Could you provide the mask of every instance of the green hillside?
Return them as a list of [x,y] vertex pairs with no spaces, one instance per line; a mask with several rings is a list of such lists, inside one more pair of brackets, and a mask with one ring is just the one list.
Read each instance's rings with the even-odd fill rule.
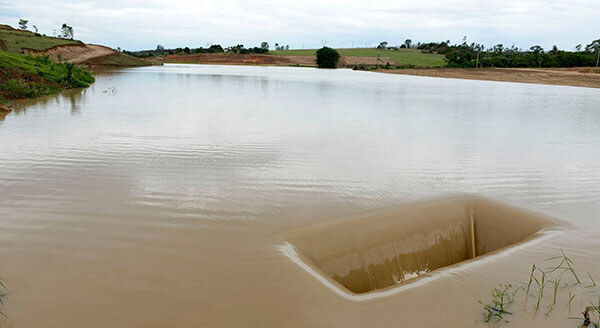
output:
[[27,48],[37,50],[44,50],[59,45],[76,44],[82,43],[79,41],[45,36],[28,31],[16,30],[7,25],[0,25],[0,50],[16,54],[22,54],[22,48]]
[[[335,49],[343,56],[375,57],[379,56],[384,57],[390,57],[396,60],[399,65],[413,65],[417,67],[441,67],[446,64],[444,56],[439,54],[423,53],[419,50],[415,49],[385,50],[373,48],[355,48],[351,49]],[[282,55],[307,56],[315,56],[316,49],[305,49],[301,50],[286,50],[270,51],[269,54]]]
[[69,63],[54,63],[49,60],[47,56],[31,56],[14,54],[0,51],[0,102],[11,99],[31,98],[43,95],[57,93],[65,89],[81,87],[86,87],[95,81],[90,73],[77,65]]

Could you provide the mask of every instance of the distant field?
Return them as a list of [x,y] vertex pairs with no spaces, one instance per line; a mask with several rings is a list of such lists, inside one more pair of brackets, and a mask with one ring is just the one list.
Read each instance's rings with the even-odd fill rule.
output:
[[22,53],[21,48],[28,48],[38,50],[44,50],[58,45],[73,44],[79,43],[79,41],[43,36],[35,36],[32,32],[8,29],[4,27],[0,26],[0,50],[16,54]]
[[[401,65],[413,65],[417,67],[441,67],[445,65],[445,59],[444,55],[423,53],[419,50],[415,49],[401,49],[396,51],[390,50],[384,50],[372,48],[355,48],[353,49],[335,49],[343,56],[375,57],[379,56],[384,57],[390,57],[396,60]],[[270,51],[269,54],[282,55],[309,56],[314,56],[317,49],[304,49],[302,50],[288,50]]]

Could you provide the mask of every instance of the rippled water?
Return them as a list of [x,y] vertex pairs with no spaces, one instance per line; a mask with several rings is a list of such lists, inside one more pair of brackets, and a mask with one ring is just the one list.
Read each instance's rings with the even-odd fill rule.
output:
[[[0,274],[9,286],[7,309],[17,326],[38,327],[69,323],[100,327],[111,318],[114,326],[149,327],[210,325],[235,326],[245,318],[264,325],[330,326],[334,317],[350,308],[275,251],[281,231],[361,212],[452,193],[475,193],[561,218],[585,230],[600,229],[600,89],[430,78],[348,71],[297,68],[179,65],[103,71],[92,87],[19,104],[17,109],[0,122]],[[350,326],[365,323],[354,315],[335,323]],[[306,303],[316,292],[330,308]],[[376,313],[388,305],[370,305]],[[599,255],[582,251],[581,256]]]

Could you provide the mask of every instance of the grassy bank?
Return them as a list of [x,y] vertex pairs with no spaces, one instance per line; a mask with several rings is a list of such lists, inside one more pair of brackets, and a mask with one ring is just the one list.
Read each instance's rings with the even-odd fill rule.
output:
[[7,25],[0,25],[0,51],[4,51],[15,54],[21,54],[23,48],[37,50],[44,50],[55,46],[71,44],[81,44],[80,41],[45,36],[28,31],[16,30]]
[[85,65],[98,66],[108,66],[129,67],[146,66],[150,66],[151,62],[141,59],[119,52],[115,52],[115,53],[103,56],[92,58],[85,61]]
[[69,63],[54,63],[49,60],[47,56],[30,56],[13,54],[6,52],[0,52],[0,102],[13,99],[31,98],[44,95],[57,93],[65,89],[86,87],[95,80],[89,72],[77,65]]
[[[390,57],[394,59],[398,62],[398,65],[405,66],[411,65],[417,67],[442,67],[446,65],[445,57],[439,54],[423,53],[419,50],[415,49],[385,50],[373,48],[354,48],[352,49],[336,49],[340,54],[341,56],[358,57]],[[286,50],[270,51],[269,54],[282,55],[305,56],[315,56],[316,49],[305,49],[301,50]]]

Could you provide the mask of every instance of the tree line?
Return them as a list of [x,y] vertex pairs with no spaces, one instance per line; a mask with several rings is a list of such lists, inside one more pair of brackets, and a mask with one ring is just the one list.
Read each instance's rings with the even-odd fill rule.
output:
[[[60,29],[60,33],[57,34],[55,29],[53,34],[55,37],[57,36],[61,38],[69,39],[73,40],[74,36],[74,31],[73,27],[65,23],[63,23]],[[29,20],[25,19],[20,19],[18,23],[19,29],[25,31],[29,31],[28,24],[29,24]],[[41,36],[36,25],[32,25],[34,34],[37,36]]]
[[462,43],[451,45],[449,41],[425,43],[419,44],[417,48],[425,52],[443,54],[446,58],[448,67],[476,68],[481,67],[513,67],[518,68],[581,67],[599,66],[600,62],[600,39],[593,41],[584,47],[578,44],[573,51],[560,50],[556,45],[547,51],[538,45],[531,46],[528,50],[524,50],[514,46],[506,47],[502,44],[498,44],[488,48],[480,44],[474,43],[468,44],[465,36]]
[[[209,53],[223,53],[246,54],[268,54],[270,46],[268,42],[262,42],[259,47],[251,47],[247,48],[242,44],[226,47],[225,48],[218,44],[212,45],[206,48],[202,47],[195,48],[183,47],[168,49],[161,45],[157,45],[156,49],[151,50],[131,51],[123,51],[129,54],[141,58],[161,56],[172,55],[198,54]],[[284,46],[280,46],[279,43],[275,43],[276,50],[289,50],[289,45]]]

